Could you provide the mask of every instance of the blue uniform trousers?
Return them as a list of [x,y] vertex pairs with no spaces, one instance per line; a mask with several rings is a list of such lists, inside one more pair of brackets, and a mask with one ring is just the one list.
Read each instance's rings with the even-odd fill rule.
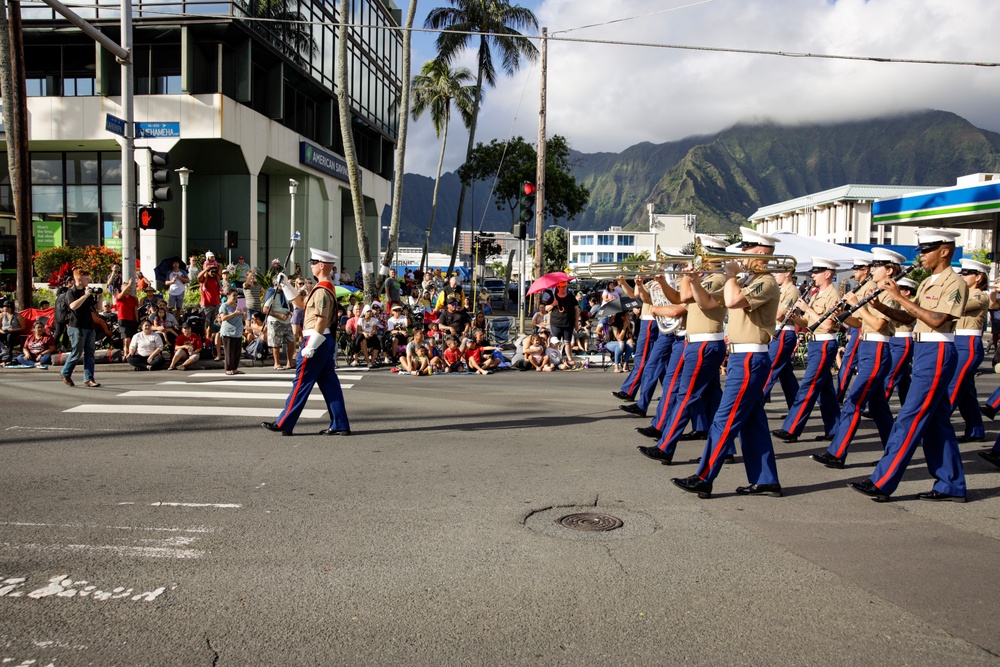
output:
[[296,368],[292,390],[287,399],[285,407],[275,421],[278,428],[288,432],[292,431],[303,409],[314,385],[318,384],[326,402],[331,419],[329,429],[334,430],[350,430],[342,388],[336,373],[335,360],[335,334],[327,335],[311,359],[300,356],[310,337],[304,337],[296,363]]
[[767,352],[754,353],[730,353],[727,367],[727,376],[719,409],[715,414],[697,473],[700,479],[710,483],[718,476],[727,452],[733,450],[735,437],[739,434],[748,481],[752,484],[779,484],[775,458],[762,397],[762,390],[770,368],[770,359]]
[[889,342],[862,341],[858,345],[858,376],[850,387],[835,427],[834,438],[828,449],[830,454],[842,460],[846,458],[848,448],[857,430],[863,407],[866,403],[878,430],[884,449],[893,424],[893,418],[884,391],[885,380],[892,365]]
[[639,326],[639,332],[636,343],[636,347],[633,359],[633,367],[621,386],[620,391],[629,395],[629,397],[634,398],[639,389],[641,377],[645,369],[652,348],[659,335],[659,330],[654,319],[640,319]]
[[934,490],[949,495],[965,495],[966,489],[963,467],[954,429],[950,421],[951,409],[947,387],[955,372],[958,355],[952,342],[921,342],[915,344],[911,390],[906,402],[899,412],[891,431],[885,453],[871,476],[871,482],[884,493],[891,494],[895,491],[918,444],[922,446],[928,470],[935,479]]
[[662,431],[663,424],[668,416],[684,364],[683,356],[684,336],[677,336],[673,334],[661,337],[671,338],[671,348],[669,360],[665,366],[664,373],[663,389],[654,416],[651,421],[652,426]]
[[885,383],[885,395],[888,400],[894,389],[898,388],[899,400],[901,404],[905,403],[911,382],[913,347],[914,343],[912,337],[893,337],[890,341],[890,354],[893,364]]
[[975,375],[984,357],[984,353],[981,336],[965,336],[955,335],[955,346],[957,355],[956,372],[949,385],[949,397],[952,410],[958,409],[965,423],[964,436],[982,438],[986,435],[975,384]]
[[673,455],[678,442],[694,412],[705,413],[698,406],[706,400],[709,389],[713,384],[718,392],[719,384],[719,370],[725,358],[725,341],[699,341],[686,343],[683,354],[684,360],[674,395],[673,405],[657,445],[665,453]]
[[794,374],[792,359],[798,343],[796,331],[788,330],[781,330],[769,346],[769,356],[771,360],[770,372],[763,392],[765,400],[769,400],[772,389],[776,383],[780,381],[787,405],[790,409],[799,389],[799,383]]
[[781,428],[794,436],[800,436],[818,398],[824,426],[824,434],[832,434],[839,412],[831,369],[834,363],[837,349],[837,340],[815,341],[808,342],[807,357],[807,365],[802,384]]
[[859,339],[859,329],[851,327],[841,364],[837,377],[836,394],[838,402],[842,402],[853,377],[857,370],[858,361],[857,356],[857,351]]
[[674,353],[675,335],[658,335],[655,339],[645,364],[645,368],[640,378],[639,390],[636,399],[636,405],[644,411],[648,409],[657,385],[663,382],[667,367]]
[[[996,410],[1000,411],[1000,387],[998,387],[989,398],[986,402],[986,404],[992,407]],[[1000,436],[999,434],[992,449],[995,452],[1000,453]]]

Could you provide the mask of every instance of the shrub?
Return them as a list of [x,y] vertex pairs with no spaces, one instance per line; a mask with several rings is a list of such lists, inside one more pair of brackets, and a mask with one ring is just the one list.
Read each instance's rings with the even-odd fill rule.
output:
[[86,268],[90,270],[94,280],[101,281],[110,273],[112,264],[121,264],[121,252],[102,246],[91,246],[77,247],[61,246],[36,252],[33,258],[35,275],[41,278],[47,278],[67,264],[73,267]]

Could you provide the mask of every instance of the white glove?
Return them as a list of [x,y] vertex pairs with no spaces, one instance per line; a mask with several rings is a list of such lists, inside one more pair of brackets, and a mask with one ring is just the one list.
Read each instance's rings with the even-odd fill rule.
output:
[[275,284],[282,290],[283,294],[288,301],[291,301],[298,297],[298,292],[289,282],[285,274],[280,272],[275,279]]
[[318,333],[313,333],[308,337],[308,341],[301,353],[302,357],[307,359],[313,357],[316,351],[322,344],[325,340],[325,336]]

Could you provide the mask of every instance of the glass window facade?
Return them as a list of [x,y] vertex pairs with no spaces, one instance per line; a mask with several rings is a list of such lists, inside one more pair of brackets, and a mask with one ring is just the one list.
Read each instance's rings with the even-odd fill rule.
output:
[[611,252],[597,252],[597,262],[602,263],[615,262],[615,253]]
[[580,234],[578,235],[573,235],[573,244],[581,246],[594,245],[594,236],[586,234]]
[[615,243],[615,239],[614,235],[609,234],[605,235],[597,235],[597,245],[602,246],[613,246]]
[[635,246],[635,235],[619,235],[617,238],[617,246]]

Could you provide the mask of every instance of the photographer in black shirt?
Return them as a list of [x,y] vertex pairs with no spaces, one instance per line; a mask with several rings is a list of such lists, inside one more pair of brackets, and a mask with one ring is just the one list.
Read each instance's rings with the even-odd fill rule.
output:
[[95,327],[96,305],[103,290],[99,287],[90,287],[91,273],[85,269],[75,269],[73,273],[74,283],[67,293],[69,312],[67,332],[70,338],[72,349],[61,371],[62,381],[69,386],[75,386],[71,375],[82,356],[84,367],[85,386],[98,388],[100,384],[94,380],[95,354]]

